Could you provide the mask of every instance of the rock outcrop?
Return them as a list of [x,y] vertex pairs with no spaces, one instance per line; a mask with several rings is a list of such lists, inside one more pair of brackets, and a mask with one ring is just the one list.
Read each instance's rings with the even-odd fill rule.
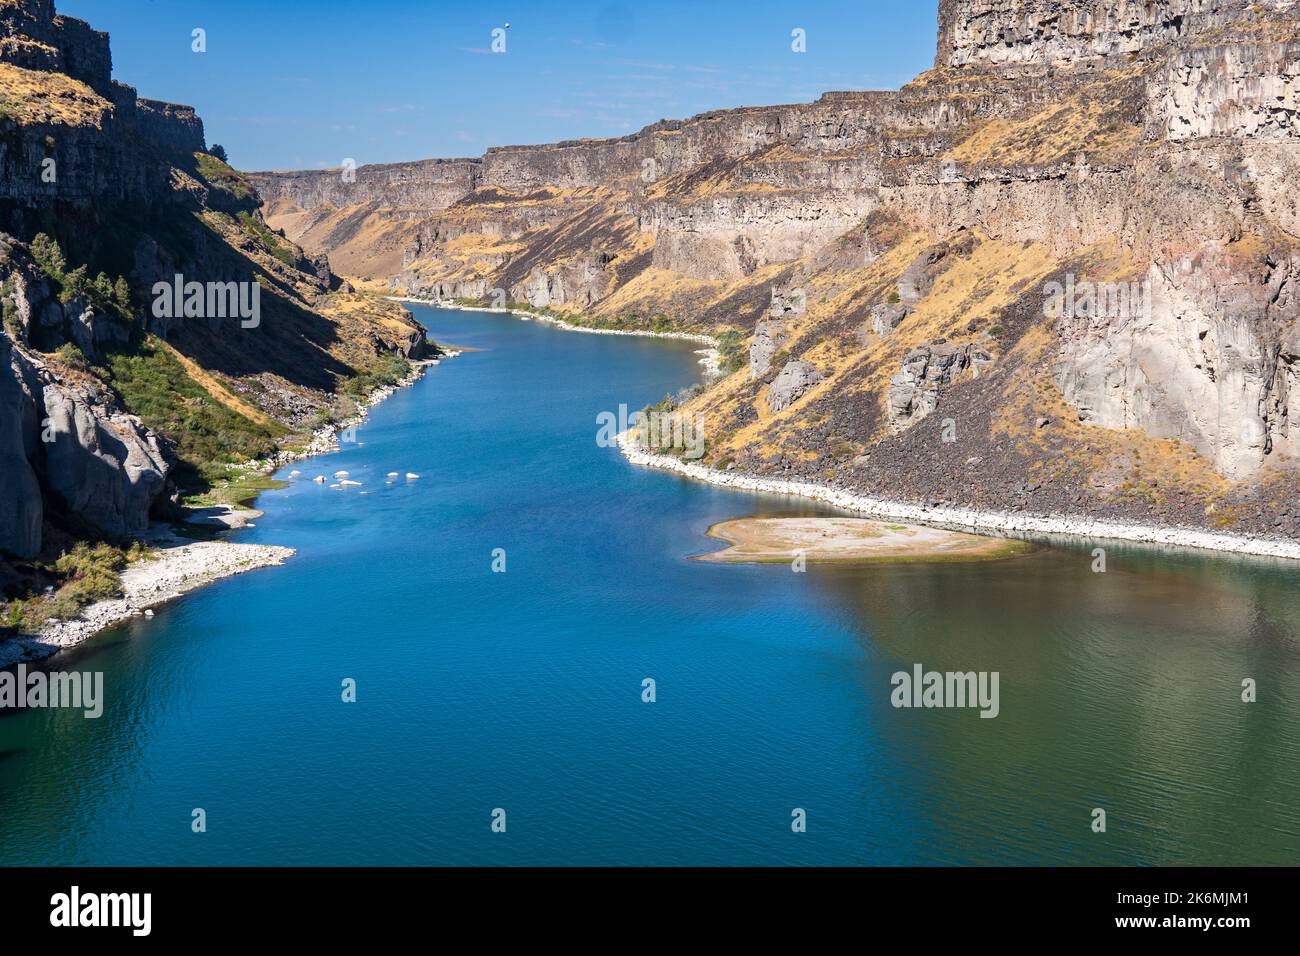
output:
[[144,532],[152,509],[165,492],[175,461],[165,441],[124,408],[117,396],[90,373],[61,371],[40,357],[40,350],[51,351],[67,342],[87,359],[99,358],[102,348],[129,342],[130,330],[120,317],[75,296],[62,303],[43,274],[11,237],[0,236],[0,275],[5,276],[4,312],[9,321],[0,341],[0,442],[5,500],[15,502],[11,519],[0,523],[0,551],[31,559],[41,551],[43,521],[49,507],[103,534],[122,537]]
[[247,174],[249,181],[269,205],[282,201],[306,210],[326,205],[339,208],[374,203],[384,208],[430,212],[444,209],[471,193],[481,182],[483,162],[478,159],[436,159],[405,163],[352,166],[330,170],[286,173],[252,172]]
[[108,34],[94,30],[85,21],[57,14],[53,0],[13,0],[0,5],[0,63],[10,63],[26,69],[59,73],[81,82],[102,95],[110,95],[112,63]]
[[873,306],[870,313],[870,331],[876,335],[887,335],[910,314],[910,307],[901,304],[901,300],[897,303],[887,302]]
[[164,491],[171,464],[159,438],[136,417],[125,412],[112,394],[100,387],[51,381],[44,388],[38,414],[43,414],[44,477],[47,488],[68,509],[102,531],[115,536],[139,535],[147,529],[151,508]]
[[793,360],[787,363],[770,386],[767,395],[768,410],[773,413],[781,412],[795,403],[810,389],[825,379],[824,374],[807,362],[800,360]]
[[1256,473],[1270,454],[1288,457],[1300,452],[1294,423],[1300,422],[1300,395],[1292,387],[1300,351],[1300,253],[1291,253],[1257,276],[1237,273],[1230,262],[1205,258],[1153,266],[1147,278],[1149,301],[1141,308],[1107,310],[1064,320],[1058,381],[1065,396],[1078,410],[1079,420],[1116,429],[1139,428],[1153,436],[1181,440],[1209,456],[1224,475],[1239,479]]
[[[165,152],[176,154],[191,154],[206,150],[206,141],[203,122],[192,107],[150,99],[136,98],[134,111],[127,114],[141,137]],[[131,100],[134,90],[116,83],[115,101],[120,105]]]
[[0,457],[0,483],[7,503],[5,518],[0,521],[0,550],[27,559],[40,553],[46,502],[103,533],[119,537],[143,533],[148,526],[151,509],[165,490],[174,461],[158,436],[122,408],[115,396],[90,378],[81,383],[63,381],[50,367],[16,348],[7,338],[0,337]]
[[977,376],[982,368],[993,363],[992,357],[982,349],[969,343],[960,346],[947,343],[934,343],[911,350],[902,361],[902,369],[891,379],[887,398],[889,418],[896,427],[904,428],[926,417],[937,409],[941,395],[963,372]]
[[756,324],[749,355],[749,366],[751,379],[758,379],[767,373],[773,359],[789,340],[789,336],[785,328],[785,320],[778,318],[769,317],[760,320]]

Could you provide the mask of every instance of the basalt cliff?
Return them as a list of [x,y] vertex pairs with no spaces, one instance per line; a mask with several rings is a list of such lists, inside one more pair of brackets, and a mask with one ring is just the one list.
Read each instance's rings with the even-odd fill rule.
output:
[[[79,20],[59,15],[49,0],[0,0],[0,299],[4,320],[0,355],[0,599],[18,598],[48,581],[41,569],[79,541],[126,544],[156,517],[170,517],[181,498],[220,486],[230,466],[300,445],[335,415],[348,415],[351,399],[391,379],[432,346],[409,312],[378,297],[358,293],[332,273],[324,256],[310,255],[265,224],[254,188],[207,147],[202,122],[190,107],[141,98],[134,89],[113,80],[109,37]],[[216,292],[161,309],[155,286],[178,278]],[[225,307],[241,301],[258,303],[257,314]]]
[[381,280],[415,297],[519,305],[596,326],[709,331],[722,340],[729,374],[686,402],[684,411],[705,415],[708,465],[799,478],[907,501],[1121,518],[1287,537],[1300,532],[1295,473],[1300,444],[1300,212],[1300,4],[1294,0],[941,0],[934,67],[898,91],[828,93],[814,103],[729,110],[658,123],[623,138],[491,149],[482,158],[426,161],[342,171],[248,174],[265,200],[268,221],[351,276]]

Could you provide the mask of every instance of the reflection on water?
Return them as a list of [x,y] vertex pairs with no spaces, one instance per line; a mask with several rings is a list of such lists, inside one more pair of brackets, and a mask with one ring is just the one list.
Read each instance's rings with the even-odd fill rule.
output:
[[[1056,548],[998,564],[822,570],[814,581],[861,637],[891,758],[926,774],[925,796],[934,804],[936,855],[977,864],[993,856],[1046,862],[1207,864],[1294,863],[1300,858],[1300,811],[1291,797],[1300,785],[1297,674],[1300,638],[1300,604],[1295,571],[1283,562],[1183,554],[1161,556],[1151,549],[1107,543],[1108,572],[1092,573],[1091,545],[1061,545]],[[916,662],[934,670],[997,671],[1001,673],[1001,715],[993,728],[969,711],[894,711],[883,703],[887,676]],[[1088,830],[1094,806],[1107,810],[1109,833],[1093,835]],[[1242,703],[1242,680],[1258,681],[1260,703]]]
[[[135,864],[1294,863],[1300,860],[1300,680],[1298,571],[1287,565],[1108,545],[1107,574],[1092,574],[1091,543],[1064,545],[996,564],[845,567],[720,566],[688,560],[721,544],[704,536],[709,525],[750,514],[823,514],[805,502],[737,493],[630,466],[596,442],[598,414],[643,405],[695,380],[694,345],[574,334],[491,314],[420,311],[439,339],[484,348],[433,370],[425,381],[394,396],[338,455],[300,467],[305,477],[346,468],[368,496],[297,481],[262,498],[267,515],[244,539],[293,546],[300,552],[287,566],[220,582],[57,659],[55,666],[103,671],[107,710],[99,721],[58,710],[0,716],[0,864]],[[1000,672],[1000,716],[985,721],[973,710],[894,710],[889,676],[919,662],[927,669]],[[491,810],[508,809],[508,835],[490,833]],[[1240,702],[1241,679],[1259,681],[1259,703]],[[1108,833],[1090,832],[1094,807],[1108,811]],[[207,811],[208,833],[189,831],[193,808]],[[340,702],[342,679],[357,681],[357,704]],[[493,549],[507,551],[508,573],[491,573]],[[807,833],[791,833],[792,809],[807,811]],[[386,484],[390,470],[423,475],[422,481]],[[657,702],[641,702],[644,678],[656,679]]]

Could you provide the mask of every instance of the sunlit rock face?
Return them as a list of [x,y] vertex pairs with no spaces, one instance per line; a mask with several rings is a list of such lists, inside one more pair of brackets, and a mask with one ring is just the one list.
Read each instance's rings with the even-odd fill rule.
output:
[[[940,6],[940,31],[936,66],[1069,63],[1073,61],[1128,54],[1229,26],[1247,18],[1249,4],[1241,0],[943,0]],[[1285,12],[1295,7],[1295,0],[1265,0],[1256,6]]]

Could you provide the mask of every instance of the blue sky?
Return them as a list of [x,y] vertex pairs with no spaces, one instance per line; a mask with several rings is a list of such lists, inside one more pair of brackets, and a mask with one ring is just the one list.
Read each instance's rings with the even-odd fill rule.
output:
[[[112,33],[115,78],[137,87],[143,96],[195,105],[205,120],[209,141],[224,144],[234,165],[246,169],[333,168],[349,157],[361,164],[441,156],[478,156],[489,146],[626,134],[662,118],[681,118],[711,109],[807,101],[827,90],[897,88],[933,62],[938,0],[749,0],[619,2],[615,0],[469,0],[55,0],[59,10]],[[491,54],[492,30],[509,23],[505,55]],[[207,30],[207,53],[193,53],[190,34],[196,26]],[[806,30],[806,53],[791,52],[791,30]]]

